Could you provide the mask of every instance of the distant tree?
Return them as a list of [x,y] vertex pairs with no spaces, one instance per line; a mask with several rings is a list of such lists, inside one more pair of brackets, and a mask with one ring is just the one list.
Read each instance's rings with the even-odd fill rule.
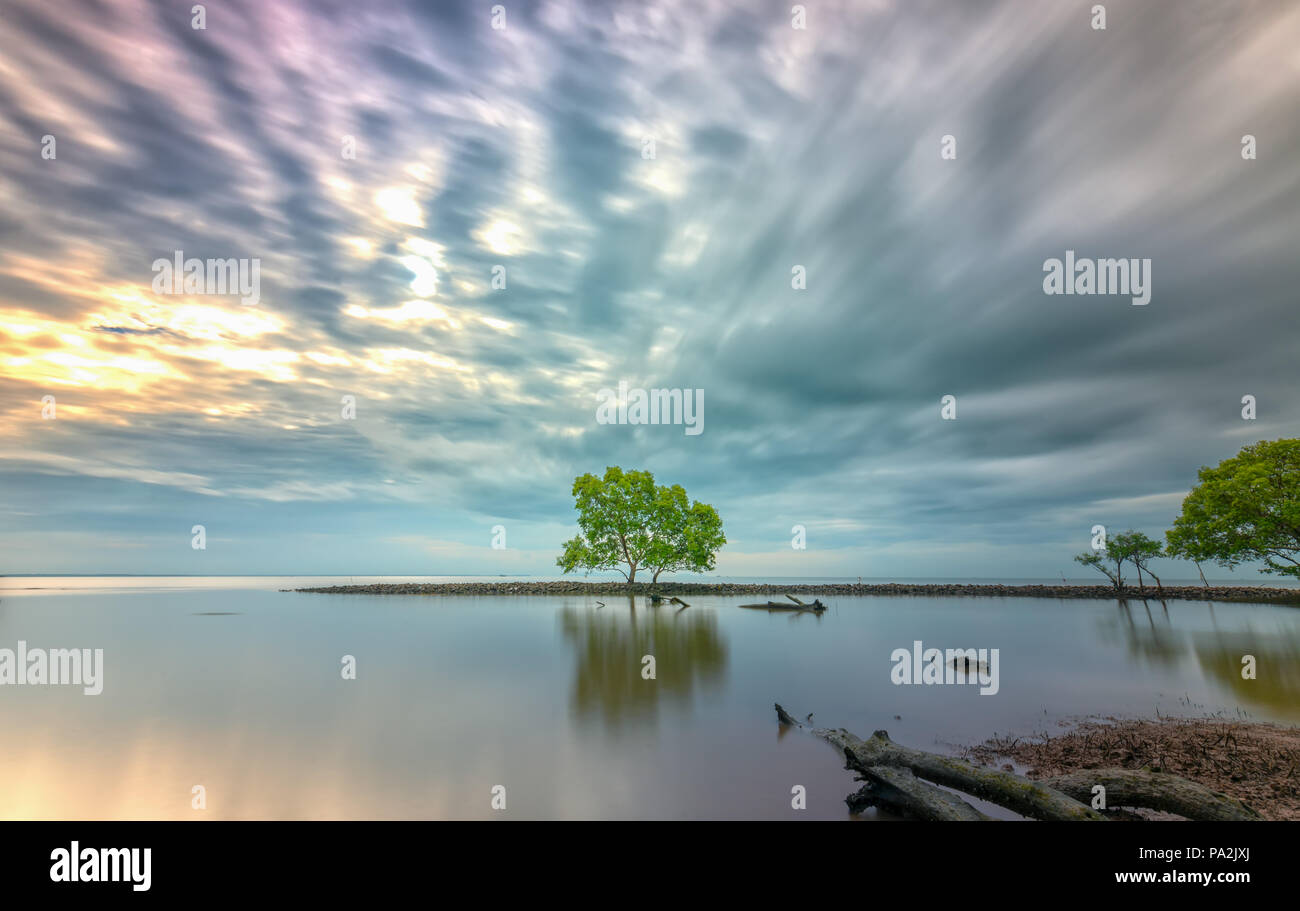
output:
[[1263,562],[1262,572],[1300,577],[1300,439],[1284,439],[1253,443],[1214,468],[1202,467],[1198,473],[1199,482],[1183,501],[1181,514],[1167,533],[1168,554],[1197,562],[1211,560],[1230,569],[1244,562]]
[[[1124,588],[1122,569],[1126,556],[1115,551],[1108,546],[1106,550],[1100,551],[1087,551],[1076,556],[1074,560],[1082,565],[1096,569],[1105,575],[1117,591]],[[1114,563],[1113,569],[1109,564]]]
[[1140,532],[1128,531],[1115,536],[1115,541],[1122,552],[1126,553],[1127,559],[1134,567],[1138,574],[1140,591],[1145,589],[1142,575],[1144,571],[1155,580],[1159,591],[1164,590],[1161,581],[1150,567],[1151,561],[1165,555],[1161,542],[1152,539]]
[[566,542],[557,563],[565,574],[579,568],[588,571],[613,569],[623,574],[629,583],[635,582],[637,569],[644,567],[653,570],[652,582],[662,573],[685,570],[706,571],[714,569],[716,552],[725,542],[721,521],[713,507],[699,502],[691,503],[681,485],[657,486],[650,471],[627,471],[615,466],[607,468],[603,479],[587,473],[575,479],[573,490],[581,534]]
[[1089,551],[1076,556],[1075,561],[1098,570],[1106,576],[1117,591],[1124,589],[1123,568],[1125,563],[1132,565],[1138,576],[1140,589],[1144,590],[1143,571],[1152,576],[1160,587],[1160,581],[1150,569],[1150,561],[1163,555],[1161,544],[1138,531],[1129,530],[1111,536],[1107,542],[1104,550],[1099,552]]

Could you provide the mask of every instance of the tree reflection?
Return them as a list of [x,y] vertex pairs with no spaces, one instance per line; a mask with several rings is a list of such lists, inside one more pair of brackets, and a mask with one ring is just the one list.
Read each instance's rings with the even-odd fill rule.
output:
[[[1130,655],[1155,666],[1174,667],[1193,654],[1207,679],[1227,691],[1245,708],[1255,708],[1273,716],[1300,718],[1300,627],[1289,625],[1262,632],[1219,629],[1212,602],[1207,604],[1213,629],[1209,631],[1180,631],[1174,628],[1167,605],[1163,602],[1120,600],[1116,613],[1110,615],[1103,626],[1109,635],[1121,639]],[[1251,654],[1256,658],[1256,679],[1242,679],[1242,657]]]
[[[606,608],[561,608],[560,623],[565,640],[575,647],[577,660],[570,692],[570,708],[579,719],[599,719],[614,729],[631,720],[656,717],[661,704],[685,705],[700,688],[715,687],[724,677],[728,656],[727,646],[720,633],[716,616],[711,610],[639,605],[630,596],[626,608],[612,599]],[[643,659],[648,654],[655,658],[655,679],[642,679]]]
[[[1279,630],[1261,634],[1250,632],[1226,632],[1220,631],[1197,633],[1192,636],[1193,649],[1206,676],[1228,690],[1247,707],[1254,707],[1282,717],[1300,719],[1300,631],[1292,628],[1286,632]],[[1242,657],[1251,654],[1256,660],[1255,679],[1243,679]]]
[[1166,603],[1160,601],[1156,602],[1158,606],[1153,610],[1151,603],[1146,600],[1131,602],[1126,599],[1120,599],[1117,604],[1117,613],[1110,615],[1107,626],[1112,634],[1118,632],[1130,655],[1141,658],[1153,665],[1165,667],[1177,667],[1189,650],[1185,634],[1173,628]]

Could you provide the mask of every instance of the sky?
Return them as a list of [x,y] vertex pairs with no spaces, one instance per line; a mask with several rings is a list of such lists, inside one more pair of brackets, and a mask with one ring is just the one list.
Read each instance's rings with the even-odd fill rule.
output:
[[[1094,524],[1163,536],[1198,472],[1257,440],[1299,436],[1300,4],[1185,0],[1105,3],[1105,29],[1087,2],[876,0],[848,2],[610,2],[215,2],[197,24],[191,2],[3,0],[0,52],[0,573],[553,574],[562,542],[576,532],[572,480],[610,465],[646,469],[718,508],[728,537],[717,572],[741,576],[1078,577]],[[1070,250],[1080,257],[1150,259],[1150,296],[1045,294],[1043,263]],[[685,389],[704,400],[700,426],[600,423],[598,397],[624,381],[630,389]],[[156,262],[176,255],[257,264],[257,298],[157,285]]]

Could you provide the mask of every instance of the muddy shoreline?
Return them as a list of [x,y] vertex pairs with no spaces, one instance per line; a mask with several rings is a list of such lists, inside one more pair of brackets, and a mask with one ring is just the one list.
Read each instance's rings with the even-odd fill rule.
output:
[[[1082,770],[1110,768],[1147,769],[1179,776],[1241,800],[1269,820],[1300,820],[1300,728],[1261,722],[1203,718],[1143,720],[1089,719],[1065,732],[1024,738],[1001,736],[962,751],[961,757],[981,765],[998,766],[1008,759],[1027,767],[1026,776],[1032,779],[1049,778]],[[1146,818],[1162,818],[1168,814],[1150,814]]]
[[1111,586],[1059,585],[934,584],[850,584],[636,583],[559,581],[507,581],[499,582],[381,583],[300,588],[296,592],[335,594],[466,595],[666,595],[775,595],[794,594],[860,596],[994,597],[1020,597],[1065,599],[1140,600],[1170,600],[1300,604],[1300,590],[1249,586],[1164,586],[1162,593],[1149,586],[1144,592],[1133,586],[1118,594]]

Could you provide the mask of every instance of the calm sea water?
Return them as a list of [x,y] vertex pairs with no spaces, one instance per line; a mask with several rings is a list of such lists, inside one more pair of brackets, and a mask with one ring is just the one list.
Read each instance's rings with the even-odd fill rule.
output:
[[[0,579],[0,648],[103,648],[105,686],[97,697],[70,686],[0,686],[0,818],[847,818],[842,799],[857,786],[832,749],[799,730],[779,731],[774,701],[820,725],[846,727],[864,735],[883,727],[899,742],[944,752],[998,733],[1057,732],[1061,721],[1085,715],[1208,714],[1300,723],[1300,609],[1265,605],[1005,599],[832,598],[823,617],[741,610],[746,598],[691,597],[688,610],[602,597],[510,597],[332,596],[279,592],[320,579]],[[974,686],[894,686],[890,653],[916,641],[940,648],[998,648],[1000,692],[982,697]],[[1257,657],[1258,680],[1239,678],[1243,654]],[[793,786],[807,788],[807,810],[790,808]],[[357,678],[346,681],[340,672],[345,654],[356,658]],[[490,808],[495,786],[505,787],[506,811]],[[191,808],[194,786],[205,789],[207,809]],[[656,679],[642,679],[645,655],[656,658]]]

